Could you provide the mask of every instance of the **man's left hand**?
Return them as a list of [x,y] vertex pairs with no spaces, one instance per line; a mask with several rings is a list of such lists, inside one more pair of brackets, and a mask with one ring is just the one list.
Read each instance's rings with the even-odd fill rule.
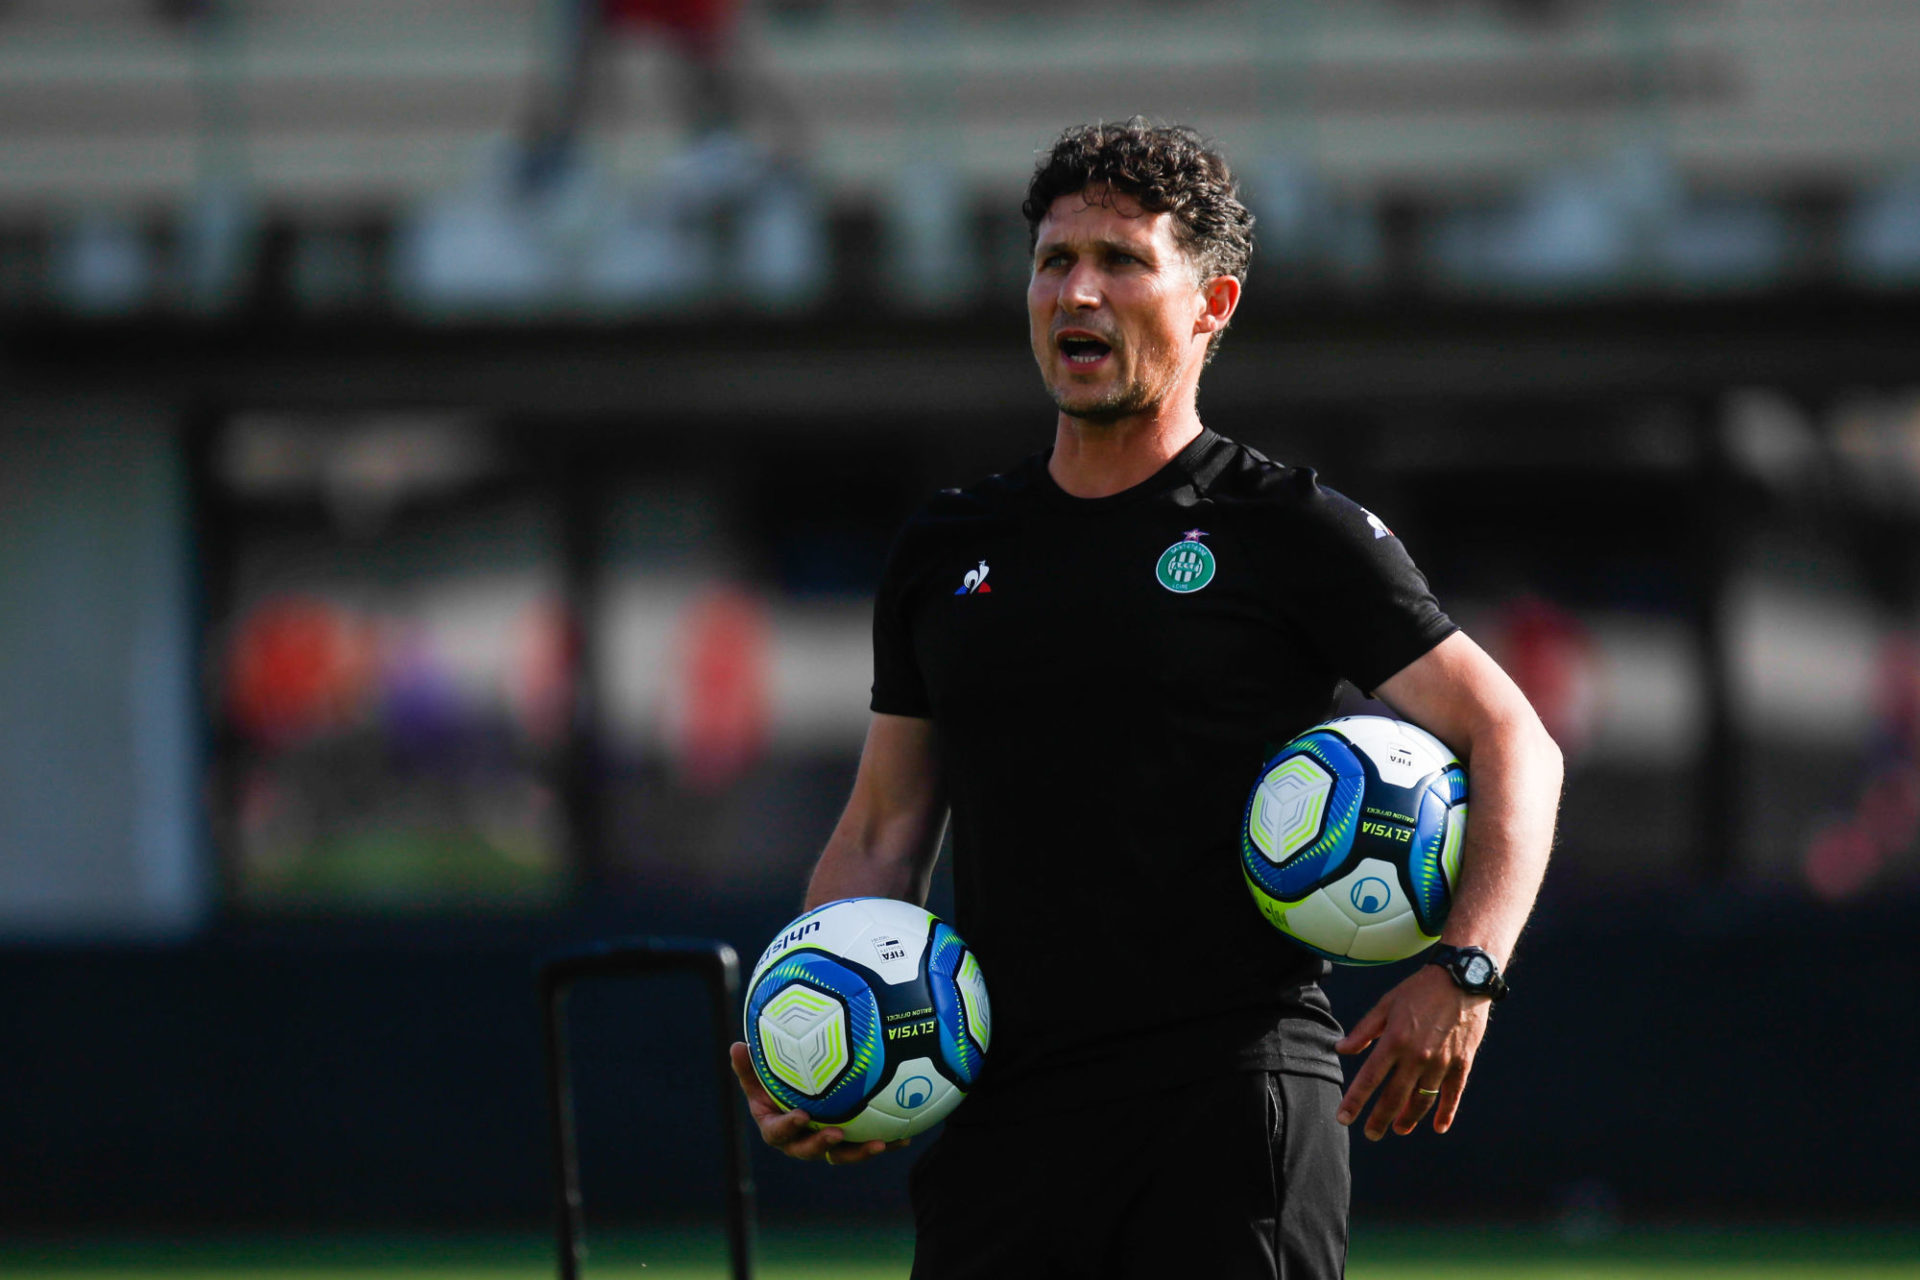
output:
[[1342,1054],[1356,1054],[1375,1044],[1343,1097],[1337,1116],[1342,1125],[1352,1124],[1378,1089],[1380,1094],[1367,1119],[1364,1132],[1371,1141],[1383,1138],[1389,1127],[1401,1135],[1409,1135],[1431,1109],[1433,1131],[1444,1134],[1454,1119],[1479,1044],[1485,1032],[1491,999],[1461,990],[1444,971],[1433,965],[1426,965],[1388,992],[1335,1047]]

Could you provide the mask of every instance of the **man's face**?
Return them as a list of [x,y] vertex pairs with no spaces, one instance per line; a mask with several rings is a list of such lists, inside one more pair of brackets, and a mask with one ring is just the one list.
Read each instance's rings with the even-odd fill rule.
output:
[[1181,381],[1188,365],[1203,360],[1205,335],[1195,338],[1195,323],[1206,309],[1195,269],[1176,239],[1172,214],[1146,212],[1127,195],[1097,187],[1058,198],[1039,225],[1028,295],[1031,344],[1039,369],[1059,409],[1071,417],[1102,423],[1149,411],[1166,401]]

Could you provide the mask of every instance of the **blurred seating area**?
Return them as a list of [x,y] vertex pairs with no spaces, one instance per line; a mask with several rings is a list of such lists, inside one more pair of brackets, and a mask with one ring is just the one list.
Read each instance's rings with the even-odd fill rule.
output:
[[1350,3],[1262,0],[1027,7],[957,0],[679,0],[14,0],[0,9],[0,309],[105,315],[282,311],[497,320],[805,310],[849,291],[906,311],[970,308],[1023,271],[1024,233],[1013,207],[1031,155],[1066,121],[1154,111],[1201,123],[1239,159],[1262,223],[1260,269],[1291,289],[1317,294],[1549,297],[1920,286],[1920,155],[1905,124],[1920,115],[1920,26],[1896,0],[1834,6],[1798,0]]

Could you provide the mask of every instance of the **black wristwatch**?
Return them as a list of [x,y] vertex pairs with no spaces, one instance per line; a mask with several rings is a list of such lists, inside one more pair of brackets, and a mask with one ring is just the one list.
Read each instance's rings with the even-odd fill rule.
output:
[[1485,995],[1496,1001],[1503,999],[1510,990],[1492,957],[1479,946],[1456,947],[1440,944],[1429,953],[1428,962],[1443,967],[1462,990],[1475,994]]

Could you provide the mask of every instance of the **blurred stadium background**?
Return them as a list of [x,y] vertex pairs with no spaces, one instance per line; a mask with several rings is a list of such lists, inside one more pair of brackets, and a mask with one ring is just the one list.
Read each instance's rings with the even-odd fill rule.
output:
[[[1201,399],[1208,424],[1321,472],[1388,518],[1453,611],[1520,679],[1569,755],[1559,855],[1457,1131],[1355,1151],[1356,1274],[1475,1273],[1567,1253],[1613,1275],[1642,1255],[1742,1268],[1798,1259],[1808,1274],[1890,1274],[1920,1266],[1915,1190],[1920,774],[1920,12],[1900,0],[1108,0],[272,0],[4,0],[0,30],[0,1270],[261,1269],[256,1232],[337,1268],[419,1262],[537,1272],[548,1185],[531,967],[549,946],[627,932],[722,935],[750,954],[792,910],[849,782],[866,715],[868,599],[893,527],[928,490],[996,469],[1049,440],[1051,417],[1025,354],[1023,180],[1063,124],[1139,113],[1199,125],[1235,156],[1261,226],[1247,302]],[[589,1206],[595,1226],[649,1231],[715,1214],[719,1173],[698,994],[669,987],[584,991],[576,1003]],[[871,1230],[900,1275],[905,1159],[834,1174],[758,1161],[769,1221]],[[366,1232],[441,1232],[413,1250],[314,1244]],[[1341,973],[1331,993],[1350,1017],[1387,979]]]

